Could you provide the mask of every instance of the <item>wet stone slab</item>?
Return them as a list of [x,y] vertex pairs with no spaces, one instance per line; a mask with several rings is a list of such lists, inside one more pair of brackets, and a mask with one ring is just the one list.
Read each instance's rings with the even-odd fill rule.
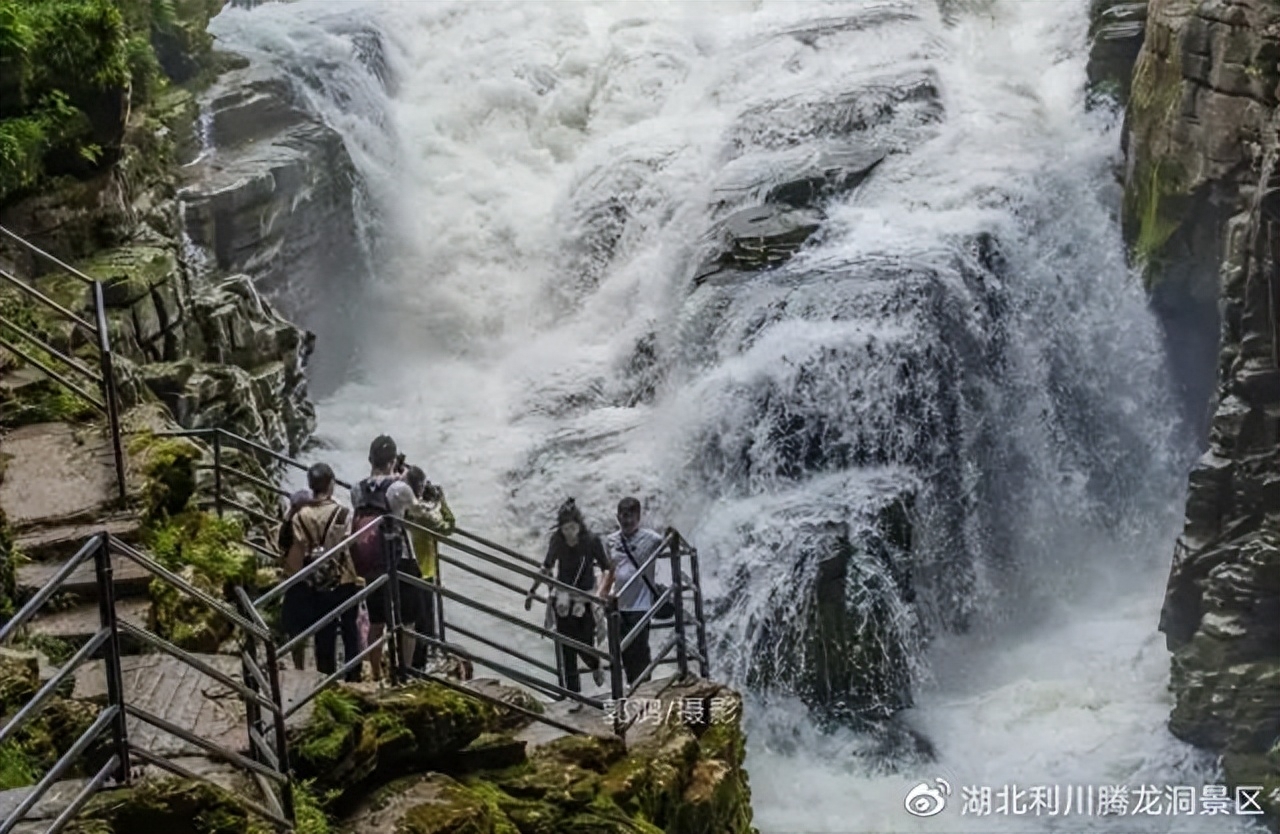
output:
[[[245,707],[240,695],[220,681],[172,657],[165,655],[139,655],[124,658],[122,670],[126,703],[222,748],[242,752],[248,749]],[[203,752],[196,746],[137,718],[131,718],[129,725],[130,742],[163,757],[194,756]],[[76,674],[74,697],[106,702],[107,692],[104,665],[100,660],[83,666]],[[279,673],[285,704],[298,700],[313,689],[325,677],[313,670],[288,670]],[[236,681],[243,679],[239,658],[225,655],[196,655],[200,660]],[[290,725],[306,721],[310,713],[310,703],[289,718]]]

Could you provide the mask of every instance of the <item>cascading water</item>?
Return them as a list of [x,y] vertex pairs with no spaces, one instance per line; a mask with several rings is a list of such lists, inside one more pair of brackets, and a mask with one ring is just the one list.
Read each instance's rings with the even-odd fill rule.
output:
[[[445,486],[463,525],[535,550],[558,501],[573,494],[601,528],[621,495],[642,496],[652,522],[677,525],[702,550],[714,612],[716,671],[750,690],[750,761],[757,822],[763,832],[944,830],[1200,831],[1203,818],[1129,818],[908,816],[902,798],[920,780],[940,776],[957,785],[1199,784],[1212,777],[1211,765],[1166,734],[1165,657],[1154,627],[1188,459],[1176,429],[1155,324],[1126,266],[1113,210],[1114,117],[1083,107],[1086,3],[992,3],[402,4],[307,2],[224,11],[212,28],[223,41],[285,67],[313,109],[343,136],[362,178],[359,200],[374,279],[332,303],[355,309],[361,370],[318,409],[320,430],[341,470],[358,472],[369,437],[388,431]],[[799,237],[769,251],[739,232],[745,209]]]

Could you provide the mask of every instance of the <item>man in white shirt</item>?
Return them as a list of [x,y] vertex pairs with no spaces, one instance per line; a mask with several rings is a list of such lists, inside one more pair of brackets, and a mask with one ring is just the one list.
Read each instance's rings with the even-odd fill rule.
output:
[[[620,529],[609,535],[606,541],[614,576],[612,585],[621,591],[618,598],[622,635],[625,639],[656,601],[655,562],[645,569],[642,577],[637,579],[627,587],[629,581],[662,544],[663,537],[653,530],[640,526],[641,504],[635,497],[627,497],[618,502],[617,515]],[[645,625],[643,630],[622,654],[622,661],[628,684],[634,684],[650,663],[649,626]]]

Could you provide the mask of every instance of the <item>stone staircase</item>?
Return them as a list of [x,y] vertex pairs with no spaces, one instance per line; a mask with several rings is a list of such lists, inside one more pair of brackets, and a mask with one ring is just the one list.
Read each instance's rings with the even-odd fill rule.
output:
[[[14,534],[16,548],[23,558],[16,568],[16,595],[20,603],[41,589],[90,536],[106,530],[127,543],[138,542],[140,522],[136,512],[120,510],[110,440],[96,427],[49,423],[24,426],[0,436],[0,457],[4,463],[0,481],[0,501]],[[30,632],[80,645],[100,628],[97,586],[93,562],[85,562],[73,574],[63,593],[31,623]],[[113,568],[118,617],[129,623],[145,626],[149,605],[147,594],[149,576],[132,562],[114,556]]]

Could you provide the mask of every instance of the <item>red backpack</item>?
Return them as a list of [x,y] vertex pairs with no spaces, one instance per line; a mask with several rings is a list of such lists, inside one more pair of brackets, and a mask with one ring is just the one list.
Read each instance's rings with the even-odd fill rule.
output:
[[391,513],[387,492],[396,479],[385,477],[380,479],[370,478],[359,483],[360,504],[356,507],[352,524],[353,531],[360,531],[350,548],[355,571],[369,583],[386,572],[388,567],[388,554],[395,545],[395,541],[388,542],[383,524],[371,524],[374,520]]

